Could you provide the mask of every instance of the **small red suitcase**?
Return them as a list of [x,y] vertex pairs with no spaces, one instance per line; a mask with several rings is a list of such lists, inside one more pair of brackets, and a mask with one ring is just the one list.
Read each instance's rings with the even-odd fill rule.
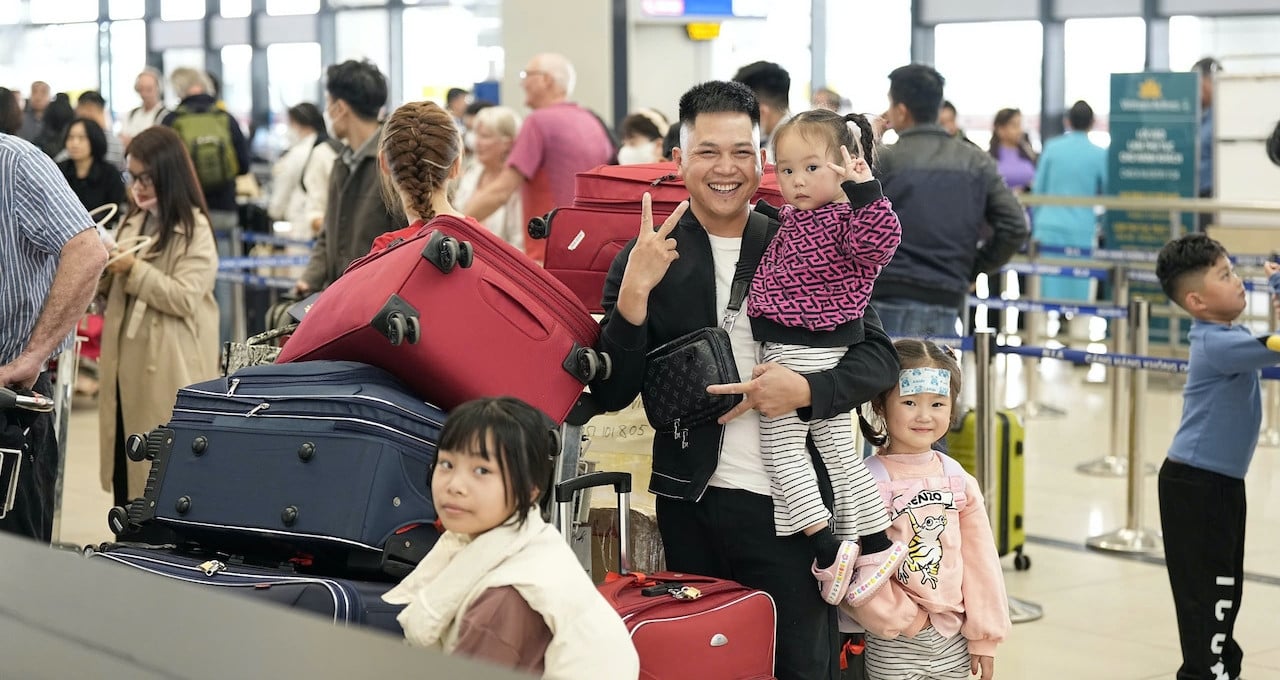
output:
[[612,485],[618,495],[620,574],[610,573],[598,590],[622,617],[639,656],[642,680],[680,680],[688,678],[715,678],[719,680],[765,680],[774,678],[776,612],[773,600],[769,594],[726,580],[667,571],[650,574],[629,573],[628,564],[631,475],[625,472],[594,472],[560,483],[556,488],[560,528],[570,538],[574,493],[588,488]]
[[[545,268],[570,288],[592,312],[600,313],[603,285],[614,258],[637,233],[643,193],[650,192],[655,223],[659,223],[672,213],[680,202],[688,198],[688,191],[678,175],[675,162],[617,166],[605,165],[576,175],[574,205],[555,209],[545,217],[534,218],[527,229],[531,238],[547,238]],[[779,207],[783,201],[772,166],[766,166],[764,177],[752,201],[764,200]]]
[[326,359],[357,361],[377,366],[397,376],[425,400],[448,411],[466,401],[484,396],[510,395],[525,400],[561,423],[574,405],[586,383],[609,370],[608,358],[592,349],[598,337],[599,327],[578,299],[564,285],[474,220],[440,215],[406,239],[357,260],[315,301],[282,351],[277,363]]

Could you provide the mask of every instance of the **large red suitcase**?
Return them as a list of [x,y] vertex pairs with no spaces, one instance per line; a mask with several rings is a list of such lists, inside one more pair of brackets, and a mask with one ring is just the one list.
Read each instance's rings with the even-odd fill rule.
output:
[[588,488],[612,485],[619,497],[619,574],[610,573],[598,590],[622,617],[639,656],[642,680],[673,680],[689,678],[715,678],[719,680],[761,680],[774,678],[776,611],[771,595],[727,580],[667,571],[650,574],[629,573],[628,559],[631,475],[625,472],[594,472],[560,483],[556,488],[560,528],[570,538],[574,493]]
[[[576,175],[573,206],[557,208],[544,217],[533,218],[527,228],[531,238],[547,238],[545,268],[570,288],[592,312],[602,312],[601,299],[604,282],[613,259],[637,233],[643,193],[650,192],[655,223],[659,223],[672,213],[680,202],[688,198],[688,191],[678,175],[675,162],[617,166],[605,165]],[[767,166],[759,188],[752,201],[765,200],[776,207],[783,201],[772,166]]]
[[608,371],[608,358],[592,349],[598,337],[598,326],[579,300],[564,285],[474,220],[440,215],[406,239],[357,260],[314,302],[282,351],[277,363],[324,359],[357,361],[378,366],[401,379],[422,398],[448,411],[466,401],[484,396],[510,395],[525,400],[561,423],[590,379]]

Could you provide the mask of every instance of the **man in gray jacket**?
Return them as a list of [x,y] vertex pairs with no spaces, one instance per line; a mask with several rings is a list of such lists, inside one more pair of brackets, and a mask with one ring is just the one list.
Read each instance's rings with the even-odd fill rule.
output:
[[324,289],[340,276],[351,261],[368,253],[375,238],[385,232],[406,226],[404,216],[384,205],[378,163],[378,146],[382,125],[379,119],[388,95],[386,78],[372,62],[350,60],[329,67],[326,74],[326,113],[334,136],[344,141],[345,146],[330,175],[329,196],[321,231],[317,237],[311,258],[302,277],[295,285],[295,292],[304,295]]
[[1027,238],[1028,228],[1025,213],[1003,180],[992,157],[974,145],[954,138],[936,122],[943,99],[944,78],[929,65],[911,64],[891,72],[887,121],[900,137],[880,154],[877,168],[885,196],[891,200],[902,225],[902,243],[875,283],[872,300],[887,333],[893,336],[954,336],[967,295],[978,272],[993,273],[1008,261]]

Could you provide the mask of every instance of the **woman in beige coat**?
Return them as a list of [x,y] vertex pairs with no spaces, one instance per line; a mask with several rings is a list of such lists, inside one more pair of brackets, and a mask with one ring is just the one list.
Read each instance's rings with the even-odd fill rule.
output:
[[213,295],[218,259],[206,205],[185,145],[172,129],[156,126],[134,137],[126,151],[131,196],[135,205],[115,235],[118,242],[139,235],[152,237],[152,244],[137,255],[124,255],[110,264],[98,290],[106,296],[100,366],[101,386],[99,398],[101,481],[104,489],[113,492],[117,506],[142,494],[150,465],[126,460],[123,445],[129,434],[144,433],[169,421],[178,388],[217,376],[219,312]]

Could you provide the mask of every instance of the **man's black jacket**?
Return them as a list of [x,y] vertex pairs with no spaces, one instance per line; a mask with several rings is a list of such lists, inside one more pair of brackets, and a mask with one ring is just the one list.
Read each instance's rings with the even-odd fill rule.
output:
[[[635,326],[614,312],[622,279],[634,239],[615,257],[605,284],[602,303],[605,311],[598,349],[610,353],[614,365],[610,379],[591,383],[591,393],[602,408],[612,411],[627,407],[641,391],[648,351],[694,330],[719,325],[715,291],[715,270],[709,238],[704,228],[689,210],[672,233],[680,256],[649,295],[647,320],[643,326]],[[807,420],[828,418],[848,411],[892,386],[897,379],[899,367],[897,354],[870,306],[864,318],[865,341],[851,347],[835,369],[805,376],[811,391],[811,407],[799,409],[799,415]],[[688,500],[699,500],[716,468],[724,428],[714,422],[688,431],[687,447],[669,435],[655,434],[650,491],[657,495]],[[777,221],[770,220],[767,238],[772,239],[780,226]]]

